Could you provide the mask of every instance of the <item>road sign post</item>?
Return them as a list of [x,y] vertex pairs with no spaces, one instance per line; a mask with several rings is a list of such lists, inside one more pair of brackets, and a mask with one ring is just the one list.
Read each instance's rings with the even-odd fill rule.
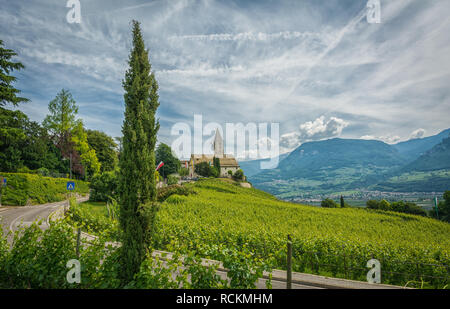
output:
[[66,188],[69,192],[69,197],[68,201],[67,208],[65,206],[65,210],[64,212],[66,215],[67,209],[71,208],[70,207],[70,203],[71,193],[74,189],[75,191],[75,182],[71,181],[69,181],[68,183],[67,181]]

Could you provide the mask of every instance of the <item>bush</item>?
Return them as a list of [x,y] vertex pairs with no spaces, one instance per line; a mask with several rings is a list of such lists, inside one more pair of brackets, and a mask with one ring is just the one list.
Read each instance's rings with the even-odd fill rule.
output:
[[189,169],[188,169],[184,167],[182,167],[178,172],[181,177],[185,177],[189,175]]
[[332,208],[339,208],[337,203],[334,201],[328,198],[324,200],[321,203],[321,207]]
[[218,177],[219,175],[219,173],[215,167],[208,164],[208,162],[201,162],[197,164],[196,164],[194,169],[196,174],[197,174],[204,177]]
[[25,166],[24,166],[22,167],[21,167],[17,169],[17,173],[22,173],[35,174],[36,172],[32,170]]
[[366,207],[369,209],[379,209],[379,202],[376,200],[368,200],[366,203]]
[[233,177],[233,178],[238,181],[240,181],[244,180],[244,173],[242,169],[237,170],[234,174]]
[[379,209],[387,211],[392,210],[392,208],[389,202],[383,199],[379,203]]
[[70,202],[70,208],[67,216],[71,223],[75,226],[81,227],[83,231],[97,235],[104,234],[108,235],[109,238],[115,239],[119,239],[119,232],[118,221],[107,217],[103,215],[92,212],[87,209],[83,208],[83,204],[78,204],[73,197]]
[[[231,281],[223,280],[216,271],[219,265],[203,266],[200,252],[190,250],[184,253],[183,263],[181,253],[177,250],[171,250],[174,254],[171,259],[154,258],[149,255],[144,260],[132,281],[122,285],[119,278],[120,270],[118,260],[121,255],[122,247],[114,247],[107,244],[107,239],[102,237],[86,242],[82,239],[82,244],[79,249],[79,257],[75,256],[76,248],[76,234],[71,226],[65,220],[52,223],[49,228],[44,231],[35,223],[15,235],[12,248],[8,250],[6,239],[2,234],[0,225],[0,288],[40,289],[95,288],[115,288],[172,289],[176,288],[193,289],[226,288],[254,288],[258,278],[262,276],[264,271],[271,271],[269,265],[261,259],[254,257],[251,251],[246,248],[242,251],[226,249],[218,251],[216,247],[208,248],[212,256],[223,259],[224,266],[230,269],[228,274]],[[67,278],[68,269],[65,263],[74,258],[79,259],[81,266],[81,283],[68,283]],[[270,278],[266,287],[271,288]]]
[[167,184],[170,185],[178,184],[178,179],[179,181],[178,177],[171,175],[170,174],[167,178]]
[[90,198],[91,201],[101,201],[106,202],[110,200],[110,198],[117,199],[118,197],[118,181],[117,177],[116,172],[112,171],[113,172],[105,172],[99,175],[99,174],[95,175],[92,179],[90,186],[91,189]]
[[[113,277],[116,277],[114,267],[113,254],[115,249],[105,246],[105,240],[101,238],[92,241],[90,246],[80,246],[79,251],[80,255],[78,259],[81,265],[81,282],[77,284],[68,283],[66,279],[68,271],[66,264],[69,260],[76,258],[76,234],[71,226],[62,221],[52,223],[50,227],[44,231],[40,228],[36,222],[30,226],[22,229],[20,233],[15,234],[11,250],[0,250],[0,288],[38,289],[85,288],[110,288],[115,287]],[[6,237],[1,237],[0,245],[6,241]]]
[[39,175],[44,176],[50,176],[50,171],[46,168],[42,167],[38,169],[37,172]]
[[61,201],[67,198],[66,182],[73,181],[76,183],[74,193],[85,194],[89,193],[89,184],[86,182],[78,180],[72,180],[64,178],[54,178],[46,177],[36,174],[14,173],[4,173],[0,175],[7,178],[7,186],[2,188],[2,204],[5,205],[17,206],[32,205]]
[[419,206],[414,203],[410,202],[398,201],[391,204],[385,200],[378,201],[376,200],[370,200],[366,202],[366,207],[369,209],[378,209],[386,211],[393,211],[403,213],[412,214],[416,215],[427,216],[427,212]]
[[195,191],[191,188],[177,184],[173,185],[172,185],[158,189],[157,195],[157,199],[159,202],[163,202],[165,200],[170,196],[174,194],[186,196],[190,195],[195,193]]
[[414,203],[410,202],[399,201],[397,202],[393,202],[391,205],[392,210],[397,212],[406,213],[424,216],[427,216],[427,212],[422,208]]

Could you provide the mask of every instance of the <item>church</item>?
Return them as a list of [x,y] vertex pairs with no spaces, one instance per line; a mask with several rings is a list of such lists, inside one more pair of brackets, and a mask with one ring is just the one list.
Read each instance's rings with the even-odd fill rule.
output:
[[213,161],[214,157],[219,158],[220,166],[220,173],[219,177],[230,177],[229,172],[230,170],[234,174],[240,167],[236,159],[232,155],[224,154],[224,149],[223,140],[218,129],[216,129],[215,137],[213,145],[214,151],[214,155],[196,154],[192,154],[189,163],[189,173],[190,177],[196,177],[195,170],[195,165],[203,162],[207,162],[211,166],[213,166]]

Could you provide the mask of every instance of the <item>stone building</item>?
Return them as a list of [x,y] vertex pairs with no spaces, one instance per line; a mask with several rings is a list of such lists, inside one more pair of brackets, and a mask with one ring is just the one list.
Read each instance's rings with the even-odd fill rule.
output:
[[214,157],[219,158],[220,166],[220,177],[229,177],[229,170],[234,174],[240,167],[236,159],[232,155],[224,154],[224,149],[223,140],[217,128],[213,145],[214,151],[214,155],[196,154],[192,154],[189,163],[189,175],[192,177],[199,176],[195,174],[195,165],[203,162],[207,162],[210,166],[214,166]]

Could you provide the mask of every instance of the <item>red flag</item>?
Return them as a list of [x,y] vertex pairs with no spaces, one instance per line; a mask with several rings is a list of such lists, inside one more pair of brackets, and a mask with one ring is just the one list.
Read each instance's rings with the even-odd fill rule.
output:
[[156,169],[157,172],[164,164],[165,163],[161,161],[158,165]]

